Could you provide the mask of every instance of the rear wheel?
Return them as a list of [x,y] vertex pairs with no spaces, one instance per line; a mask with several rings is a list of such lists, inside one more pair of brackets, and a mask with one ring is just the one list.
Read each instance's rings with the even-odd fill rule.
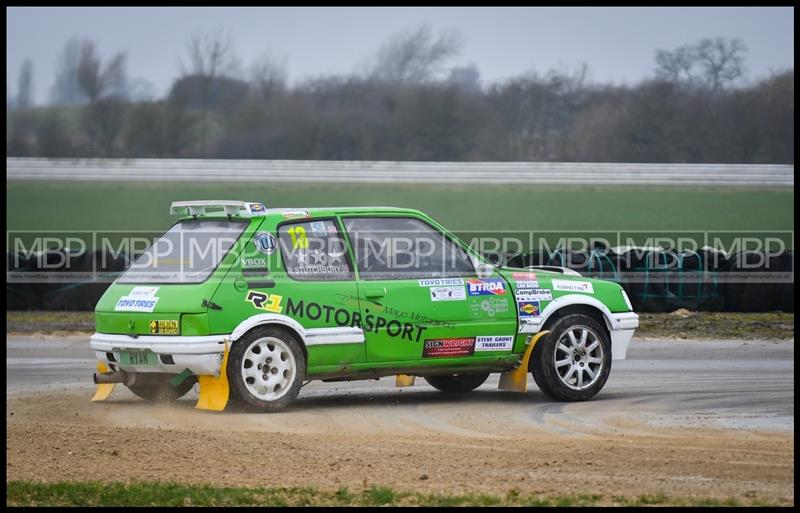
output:
[[233,403],[254,411],[265,412],[273,412],[283,409],[297,397],[305,376],[306,360],[300,344],[292,334],[281,328],[273,326],[265,326],[252,330],[235,342],[230,352],[227,370],[230,389],[230,398]]
[[453,394],[470,392],[481,385],[487,380],[489,373],[471,373],[467,374],[459,374],[439,376],[429,376],[424,378],[430,385],[443,392]]
[[130,385],[126,385],[129,390],[139,397],[149,401],[164,402],[170,402],[175,401],[189,392],[197,381],[197,376],[191,376],[185,379],[177,386],[173,385],[171,381],[176,375],[172,374],[150,373],[137,373],[134,379],[134,383]]
[[611,345],[608,333],[598,321],[588,315],[579,313],[567,315],[557,319],[551,326],[544,328],[552,331],[537,344],[531,359],[530,369],[535,381],[543,393],[554,399],[562,401],[580,401],[590,399],[602,389],[608,378],[611,366]]

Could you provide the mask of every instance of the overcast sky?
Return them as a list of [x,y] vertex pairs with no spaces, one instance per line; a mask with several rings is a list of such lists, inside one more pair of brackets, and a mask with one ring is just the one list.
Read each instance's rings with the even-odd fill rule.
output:
[[448,7],[434,8],[412,7],[286,8],[266,7],[238,8],[163,8],[153,7],[103,8],[7,7],[7,86],[16,95],[19,67],[25,58],[33,59],[36,103],[48,101],[58,53],[71,35],[95,39],[103,58],[119,51],[128,51],[128,77],[145,79],[154,85],[156,94],[164,94],[179,72],[179,59],[186,54],[186,42],[193,33],[223,29],[232,36],[237,54],[245,65],[263,53],[286,57],[290,83],[318,74],[354,72],[391,34],[427,23],[435,31],[457,29],[466,40],[461,55],[452,61],[453,66],[474,63],[479,69],[484,84],[508,78],[530,70],[575,69],[584,61],[589,65],[592,80],[601,82],[634,83],[652,74],[655,50],[673,48],[707,37],[741,38],[749,49],[745,59],[749,79],[756,79],[775,71],[794,67],[794,9],[790,7],[633,8],[541,7]]

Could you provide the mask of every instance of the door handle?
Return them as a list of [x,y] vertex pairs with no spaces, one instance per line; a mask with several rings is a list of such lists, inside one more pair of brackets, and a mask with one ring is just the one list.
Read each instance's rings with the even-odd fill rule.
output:
[[385,287],[373,287],[365,289],[365,296],[368,298],[380,298],[386,296],[386,291]]

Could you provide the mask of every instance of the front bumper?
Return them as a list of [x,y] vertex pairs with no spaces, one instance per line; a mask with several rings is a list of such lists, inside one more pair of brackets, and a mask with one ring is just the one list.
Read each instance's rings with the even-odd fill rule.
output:
[[[627,350],[635,330],[639,325],[639,318],[637,314],[633,312],[626,312],[622,313],[613,313],[604,315],[611,339],[612,353],[612,360],[621,360],[626,358]],[[519,333],[538,333],[543,327],[545,318],[533,318],[520,325]]]
[[[148,372],[178,374],[188,369],[196,375],[218,375],[226,341],[231,335],[191,336],[172,336],[142,335],[134,337],[129,335],[95,333],[90,339],[90,346],[95,352],[97,358],[115,370],[122,370],[128,372]],[[119,352],[125,350],[148,350],[158,355],[158,365],[139,366],[121,365]]]

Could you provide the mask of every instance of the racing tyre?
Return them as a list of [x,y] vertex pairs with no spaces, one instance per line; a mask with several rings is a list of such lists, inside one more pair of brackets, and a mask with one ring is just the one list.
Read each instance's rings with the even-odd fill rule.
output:
[[306,359],[300,343],[291,333],[279,327],[266,326],[254,329],[235,342],[229,354],[227,373],[229,382],[231,402],[248,410],[267,413],[283,409],[297,397],[305,377]]
[[611,366],[611,345],[608,333],[598,321],[588,315],[577,313],[558,318],[547,328],[551,332],[542,339],[534,349],[530,364],[530,370],[536,383],[544,394],[559,401],[581,401],[590,399],[602,389],[608,378]]
[[430,385],[443,392],[454,394],[470,392],[485,382],[490,373],[485,373],[477,374],[471,373],[469,374],[459,374],[439,376],[429,376],[424,378]]
[[129,390],[139,397],[148,401],[165,402],[171,402],[176,400],[188,393],[197,382],[197,376],[191,376],[185,379],[177,386],[172,384],[171,380],[175,378],[175,374],[147,373],[138,373],[135,377],[135,382],[131,385],[126,385]]

